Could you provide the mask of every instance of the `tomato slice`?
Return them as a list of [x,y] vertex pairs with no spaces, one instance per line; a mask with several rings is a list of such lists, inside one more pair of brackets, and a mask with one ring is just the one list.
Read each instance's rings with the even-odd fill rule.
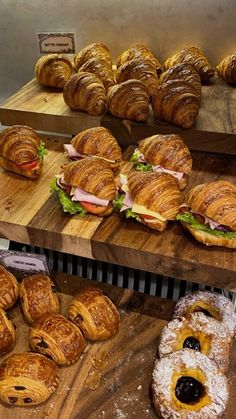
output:
[[19,167],[24,170],[31,170],[35,168],[37,168],[38,164],[39,164],[39,160],[38,159],[28,162],[20,164],[18,164]]
[[83,201],[80,201],[80,205],[87,211],[93,214],[100,214],[104,212],[107,207],[102,206]]
[[142,214],[138,214],[141,218],[149,220],[156,220],[156,217],[150,215]]

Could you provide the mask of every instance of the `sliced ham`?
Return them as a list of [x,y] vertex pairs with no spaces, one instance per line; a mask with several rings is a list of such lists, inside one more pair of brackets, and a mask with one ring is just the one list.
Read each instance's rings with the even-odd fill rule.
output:
[[120,212],[124,211],[130,208],[132,208],[133,204],[133,201],[130,193],[129,192],[125,192],[125,197],[124,199],[122,209],[121,207]]
[[185,173],[179,172],[178,172],[168,169],[166,169],[159,165],[155,166],[152,166],[153,170],[153,171],[157,172],[161,172],[170,174],[174,177],[179,181],[183,178],[184,174]]
[[227,227],[224,226],[215,221],[209,217],[203,214],[191,211],[192,214],[195,215],[199,215],[204,219],[205,225],[208,224],[211,230],[215,230],[216,229],[222,231],[228,231]]
[[83,157],[82,154],[78,153],[75,149],[71,144],[64,144],[64,148],[70,158],[77,157]]
[[90,203],[97,205],[100,205],[105,207],[109,204],[109,200],[101,199],[97,197],[90,193],[89,193],[78,187],[75,187],[71,189],[72,201],[82,201]]

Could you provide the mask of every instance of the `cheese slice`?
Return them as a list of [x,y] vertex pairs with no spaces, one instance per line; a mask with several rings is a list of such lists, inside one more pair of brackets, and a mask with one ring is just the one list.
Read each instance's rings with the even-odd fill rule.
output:
[[149,215],[154,217],[163,222],[167,221],[167,219],[163,217],[163,216],[158,213],[154,211],[149,210],[144,206],[138,204],[134,202],[133,206],[132,207],[132,211],[138,214]]

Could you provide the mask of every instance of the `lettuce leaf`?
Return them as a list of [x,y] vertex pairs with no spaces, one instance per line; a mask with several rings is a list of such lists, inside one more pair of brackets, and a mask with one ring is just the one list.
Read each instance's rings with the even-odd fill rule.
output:
[[130,160],[132,162],[138,162],[138,160],[140,156],[141,152],[137,149],[133,154]]
[[50,189],[51,193],[56,191],[59,195],[59,199],[62,206],[64,212],[67,212],[73,215],[79,213],[81,217],[82,216],[85,216],[87,212],[86,211],[80,204],[80,203],[76,201],[72,201],[65,191],[59,188],[56,182],[56,178],[53,178],[50,183]]
[[113,207],[119,210],[122,208],[125,195],[125,194],[118,193],[113,201]]
[[39,147],[37,149],[37,154],[40,159],[42,159],[47,155],[48,151],[45,146],[45,144],[41,139]]
[[152,165],[147,163],[138,163],[135,165],[135,169],[138,171],[145,171],[152,172],[153,170]]
[[236,237],[236,232],[225,232],[218,230],[213,230],[208,226],[200,223],[190,212],[185,212],[187,213],[177,215],[176,219],[187,223],[193,226],[195,229],[200,230],[206,232],[215,236],[228,238],[229,239],[235,239]]
[[137,221],[141,221],[141,220],[140,216],[136,213],[131,210],[133,209],[127,209],[125,212],[126,218],[133,218],[137,220]]

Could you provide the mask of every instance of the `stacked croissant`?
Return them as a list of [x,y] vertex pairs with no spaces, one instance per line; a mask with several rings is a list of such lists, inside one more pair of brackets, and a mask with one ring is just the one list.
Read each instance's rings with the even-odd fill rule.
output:
[[[208,84],[211,78],[214,77],[215,71],[202,51],[196,45],[184,48],[166,60],[163,65],[147,46],[137,44],[121,53],[117,58],[116,65],[112,65],[112,59],[109,49],[102,43],[92,43],[84,48],[75,56],[73,64],[67,57],[57,54],[51,54],[41,57],[36,64],[35,71],[37,80],[44,86],[56,87],[63,90],[64,102],[73,110],[85,111],[91,115],[103,115],[107,109],[112,115],[120,118],[143,122],[147,120],[149,113],[149,101],[151,105],[154,115],[160,120],[185,128],[191,128],[194,124],[199,112],[201,93],[201,83]],[[222,60],[216,68],[219,75],[228,83],[236,84],[236,56],[234,52]],[[77,74],[72,74],[74,69]]]
[[29,335],[29,343],[32,351],[12,354],[4,359],[0,366],[0,399],[8,405],[25,406],[37,405],[47,400],[57,388],[59,381],[59,371],[58,366],[70,365],[80,358],[86,346],[88,341],[94,342],[110,338],[118,332],[120,321],[120,316],[118,310],[109,298],[98,288],[85,288],[72,298],[68,308],[68,319],[60,313],[60,300],[52,280],[47,275],[37,274],[25,277],[19,285],[15,276],[0,264],[0,356],[4,355],[14,349],[16,341],[15,326],[5,310],[15,306],[19,297],[24,318],[30,326]]

